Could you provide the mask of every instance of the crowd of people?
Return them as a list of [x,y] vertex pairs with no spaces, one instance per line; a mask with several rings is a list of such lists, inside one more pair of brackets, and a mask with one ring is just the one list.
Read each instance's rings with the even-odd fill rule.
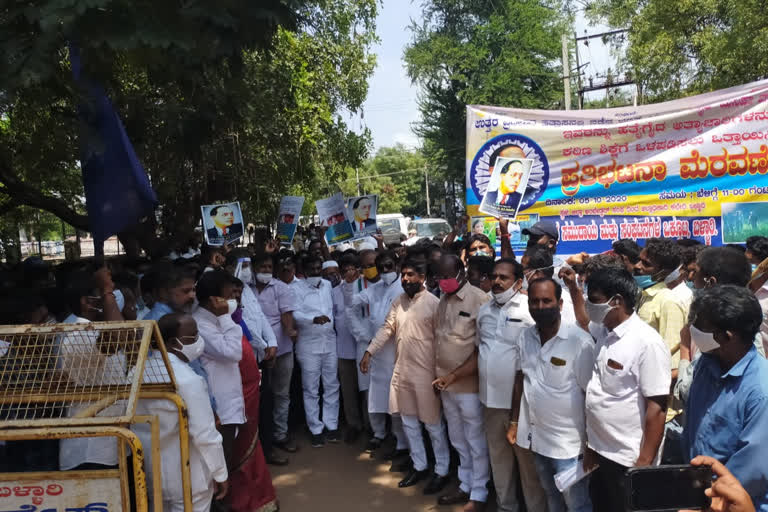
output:
[[[501,258],[486,235],[456,230],[443,239],[385,246],[381,235],[357,248],[328,248],[320,230],[290,248],[273,241],[241,247],[187,247],[159,261],[116,259],[97,270],[85,262],[64,263],[52,269],[40,260],[25,262],[20,272],[3,274],[3,324],[145,319],[158,321],[180,392],[189,409],[193,510],[206,512],[216,500],[236,511],[270,511],[279,507],[266,464],[285,465],[299,445],[290,411],[302,410],[312,448],[342,441],[353,444],[366,435],[364,450],[392,459],[392,472],[403,472],[399,487],[419,485],[441,505],[465,504],[464,511],[481,511],[493,495],[499,512],[624,511],[627,469],[658,464],[707,464],[720,476],[708,493],[714,497],[713,510],[768,510],[768,469],[761,457],[768,455],[768,320],[768,237],[753,237],[743,246],[707,247],[693,240],[648,239],[642,247],[630,239],[617,240],[605,254],[558,257],[558,229],[542,221],[523,231],[529,244],[519,260],[511,249],[507,221],[500,220]],[[74,449],[65,440],[58,444],[58,469],[109,467],[118,464],[114,440],[86,439]],[[183,510],[177,448],[170,442],[162,450],[164,510]],[[160,401],[141,400],[139,411],[166,418],[161,435],[172,436],[178,428],[172,409]],[[14,469],[38,469],[47,458],[25,444],[28,454],[4,461]],[[586,475],[561,490],[554,475],[578,468]],[[458,490],[447,493],[453,452],[458,460]],[[16,447],[10,442],[2,448],[8,456]],[[10,349],[0,344],[0,357]]]

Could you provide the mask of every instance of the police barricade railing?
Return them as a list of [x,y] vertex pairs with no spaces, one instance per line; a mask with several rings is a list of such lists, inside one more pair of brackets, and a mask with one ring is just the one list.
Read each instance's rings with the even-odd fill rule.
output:
[[[92,512],[130,510],[132,500],[137,512],[148,510],[144,466],[145,450],[138,436],[130,430],[132,425],[148,423],[153,472],[153,501],[156,510],[162,510],[161,462],[158,417],[135,414],[138,400],[166,400],[173,403],[178,412],[182,483],[185,510],[191,511],[188,423],[184,402],[176,393],[176,384],[166,350],[155,322],[150,321],[75,324],[0,326],[0,440],[10,443],[27,440],[90,438],[109,436],[116,439],[118,447],[118,468],[102,470],[14,472],[14,460],[6,463],[12,470],[0,474],[0,511],[36,512],[75,511]],[[133,470],[129,468],[126,446],[131,450]]]

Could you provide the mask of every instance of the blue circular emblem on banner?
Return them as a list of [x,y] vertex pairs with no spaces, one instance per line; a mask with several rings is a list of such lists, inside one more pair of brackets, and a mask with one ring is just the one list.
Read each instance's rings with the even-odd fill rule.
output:
[[548,161],[543,151],[538,144],[526,136],[514,133],[498,135],[484,143],[474,157],[469,171],[469,183],[479,203],[484,195],[493,170],[494,163],[498,157],[524,158],[533,160],[531,172],[524,196],[519,210],[526,209],[533,205],[543,194],[547,186],[549,178],[549,170]]

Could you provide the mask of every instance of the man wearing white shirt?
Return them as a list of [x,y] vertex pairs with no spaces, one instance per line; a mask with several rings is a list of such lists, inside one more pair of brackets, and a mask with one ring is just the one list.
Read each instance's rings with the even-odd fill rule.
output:
[[[355,294],[357,281],[345,282],[342,290],[345,294],[346,303],[350,305],[347,310],[350,331],[359,344],[366,347],[384,323],[394,300],[404,293],[397,271],[397,256],[390,250],[377,255],[372,251],[363,251],[360,256],[365,278],[364,288]],[[386,418],[389,410],[390,386],[395,365],[395,343],[386,343],[371,359],[369,392],[368,397],[368,410],[373,437],[369,442],[367,449],[371,451],[379,448],[386,435]],[[393,457],[407,454],[408,444],[400,417],[392,416],[392,431],[397,441]]]
[[[307,277],[296,285],[300,304],[293,313],[298,331],[298,340],[295,347],[296,356],[301,368],[305,417],[311,433],[312,447],[322,447],[325,443],[324,426],[327,430],[327,441],[338,442],[339,384],[337,376],[338,364],[336,353],[336,334],[334,329],[332,288],[329,282],[321,278],[323,261],[310,255],[304,265]],[[321,380],[323,385],[323,405],[321,419],[319,389]]]
[[216,402],[217,414],[220,422],[225,454],[229,459],[232,455],[231,451],[237,427],[245,423],[245,407],[239,365],[242,355],[242,328],[234,322],[231,315],[236,311],[235,287],[231,276],[222,270],[205,272],[197,284],[196,293],[199,305],[193,316],[196,320],[199,332],[205,343],[205,349],[200,359],[207,374],[210,391]]
[[[214,416],[208,397],[206,381],[192,370],[189,364],[201,355],[204,349],[204,342],[199,335],[196,323],[190,315],[173,313],[160,318],[158,325],[168,350],[168,359],[172,367],[177,386],[177,391],[184,401],[188,412],[189,428],[189,462],[193,512],[209,512],[214,494],[221,500],[228,491],[228,473],[220,433],[216,430]],[[140,399],[137,403],[137,414],[156,416],[158,420],[161,460],[163,512],[182,512],[184,508],[184,495],[179,467],[180,463],[178,411],[173,403],[162,399]],[[146,448],[152,444],[149,424],[137,423],[131,427]],[[146,368],[164,369],[164,362],[159,351],[154,351],[147,359]],[[152,450],[147,450],[145,464],[147,475],[148,494],[152,497]],[[150,500],[150,511],[155,503]],[[149,376],[145,368],[145,379]]]
[[[59,365],[72,381],[82,386],[117,384],[127,384],[125,355],[112,344],[103,345],[99,331],[89,331],[85,333],[70,333],[64,336],[59,347]],[[108,320],[123,320],[114,296],[114,286],[109,272],[105,267],[94,272],[77,272],[70,276],[67,294],[67,304],[71,313],[63,323],[86,323]],[[62,439],[59,445],[59,464],[61,470],[82,469],[103,469],[107,467],[115,467],[119,464],[117,441],[112,437]],[[91,405],[87,403],[70,407],[69,416],[74,416]],[[113,405],[101,412],[102,415],[119,414],[120,405]]]
[[588,448],[583,459],[586,470],[597,464],[591,483],[591,496],[595,512],[615,512],[624,508],[625,472],[631,466],[649,466],[655,463],[663,435],[667,401],[671,382],[669,349],[657,331],[641,320],[634,312],[638,288],[632,275],[625,270],[606,269],[590,275],[587,281],[588,299],[585,309],[590,320],[589,329],[596,342],[596,356],[591,379],[587,387],[585,403]]
[[580,480],[561,493],[555,485],[554,475],[580,464],[579,458],[586,440],[584,407],[585,391],[590,379],[594,360],[594,344],[589,334],[578,326],[561,322],[562,288],[553,279],[541,279],[530,282],[528,300],[530,313],[537,325],[526,328],[517,340],[516,347],[519,354],[520,366],[516,379],[513,410],[519,413],[517,432],[513,423],[512,430],[515,436],[519,433],[527,437],[535,456],[535,464],[542,484],[546,492],[549,512],[592,512],[588,477]]
[[509,426],[515,374],[519,368],[519,362],[514,347],[516,339],[524,329],[534,323],[529,313],[527,298],[521,291],[524,276],[522,267],[515,259],[500,259],[496,263],[491,276],[493,298],[479,309],[477,320],[478,328],[477,342],[478,346],[479,399],[485,407],[484,416],[491,467],[497,498],[497,511],[502,512],[518,512],[521,508],[518,498],[518,471],[525,501],[530,510],[546,510],[546,498],[535,468],[533,452],[518,445],[509,443],[506,436]]
[[336,353],[338,361],[338,373],[345,418],[348,427],[345,437],[345,443],[352,444],[357,440],[363,428],[363,420],[360,408],[360,401],[358,384],[357,351],[357,343],[348,328],[346,316],[346,302],[340,285],[341,281],[341,276],[338,263],[333,260],[323,262],[322,277],[331,284],[332,290],[334,323],[336,334]]

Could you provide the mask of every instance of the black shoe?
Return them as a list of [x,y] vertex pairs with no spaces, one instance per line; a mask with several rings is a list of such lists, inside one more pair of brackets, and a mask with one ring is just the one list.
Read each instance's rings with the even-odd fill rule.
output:
[[412,466],[412,462],[409,458],[398,461],[396,460],[392,462],[389,472],[395,473],[396,472],[408,472]]
[[415,485],[424,479],[428,476],[429,470],[427,469],[420,471],[418,471],[412,468],[403,480],[398,483],[398,487],[401,488],[409,487]]
[[287,457],[283,457],[273,451],[273,452],[269,454],[265,454],[265,459],[267,464],[277,466],[284,466],[289,463],[289,459]]
[[347,444],[354,444],[358,439],[360,435],[361,431],[355,428],[351,428],[347,430],[345,435],[344,442]]
[[382,456],[386,460],[393,460],[410,454],[409,449],[397,449],[396,446]]
[[298,447],[289,436],[284,439],[282,440],[277,440],[273,441],[273,445],[278,448],[286,452],[290,453],[294,453],[298,451]]
[[321,432],[321,434],[313,435],[312,433],[311,438],[311,446],[315,448],[323,447],[325,445],[325,441],[324,437]]
[[327,431],[325,436],[325,440],[330,443],[338,443],[340,440],[339,431],[340,430],[336,429],[335,430],[331,430]]
[[[453,493],[441,496],[438,499],[438,505],[448,505],[465,504],[469,501],[470,495],[464,492],[459,489]],[[448,478],[446,477],[437,477],[440,478]]]
[[375,437],[372,437],[368,442],[365,451],[371,453],[377,450],[382,446],[383,440]]

